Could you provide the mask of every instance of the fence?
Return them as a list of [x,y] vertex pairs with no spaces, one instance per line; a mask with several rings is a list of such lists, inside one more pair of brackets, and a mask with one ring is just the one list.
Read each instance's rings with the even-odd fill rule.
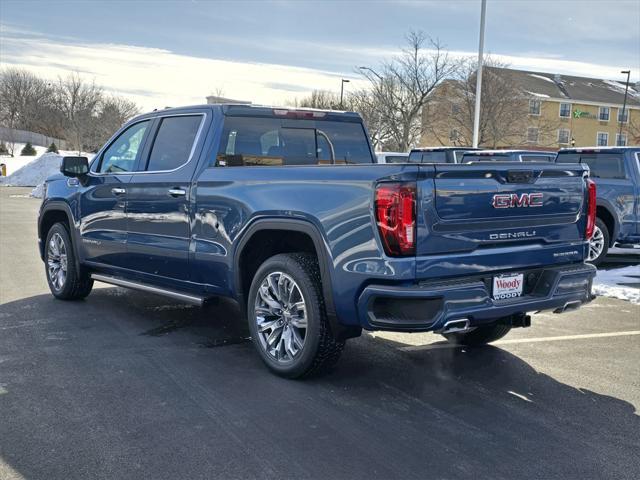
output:
[[25,143],[29,142],[33,145],[48,147],[53,141],[59,149],[68,150],[67,142],[62,139],[51,137],[38,133],[28,131],[6,128],[8,127],[0,127],[0,141],[7,143]]

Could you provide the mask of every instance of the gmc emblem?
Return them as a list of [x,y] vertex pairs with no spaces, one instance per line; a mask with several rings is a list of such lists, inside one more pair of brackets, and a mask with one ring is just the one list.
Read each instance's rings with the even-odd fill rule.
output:
[[533,207],[543,207],[543,193],[524,193],[520,195],[513,193],[509,194],[497,194],[493,196],[492,205],[495,208]]

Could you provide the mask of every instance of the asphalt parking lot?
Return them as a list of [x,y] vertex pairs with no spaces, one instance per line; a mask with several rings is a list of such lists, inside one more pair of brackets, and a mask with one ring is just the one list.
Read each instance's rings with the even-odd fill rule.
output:
[[58,302],[49,294],[36,246],[36,217],[39,201],[27,197],[29,189],[0,187],[0,479],[42,479],[379,478],[489,478],[640,479],[640,306],[618,299],[600,298],[581,310],[561,315],[535,314],[532,328],[515,330],[502,341],[482,349],[453,348],[433,334],[368,334],[348,344],[336,371],[308,381],[287,381],[268,374],[247,339],[248,331],[231,302],[223,301],[200,310],[159,297],[98,284],[85,302]]

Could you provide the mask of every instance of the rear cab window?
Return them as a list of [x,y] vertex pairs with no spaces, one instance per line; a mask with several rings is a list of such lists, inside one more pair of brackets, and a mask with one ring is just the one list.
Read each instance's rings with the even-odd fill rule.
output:
[[627,179],[624,162],[623,154],[619,153],[580,152],[576,153],[571,153],[559,153],[556,161],[559,163],[582,163],[588,165],[590,170],[590,175],[592,178],[613,179]]
[[448,163],[447,152],[445,151],[416,151],[410,153],[409,162],[414,163]]
[[545,155],[522,155],[521,158],[523,162],[549,162],[553,161],[554,157],[553,156]]
[[511,161],[513,160],[511,156],[506,154],[498,155],[493,155],[489,154],[485,155],[465,154],[462,158],[462,163],[477,161],[481,161],[502,162]]
[[275,166],[298,165],[347,164],[375,164],[362,123],[325,120],[297,120],[262,117],[238,116],[226,116],[219,149],[216,159],[216,166]]

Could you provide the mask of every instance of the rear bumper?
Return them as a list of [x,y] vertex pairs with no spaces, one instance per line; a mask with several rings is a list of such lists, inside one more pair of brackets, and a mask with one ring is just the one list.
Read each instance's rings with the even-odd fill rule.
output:
[[591,287],[596,268],[588,264],[518,271],[524,273],[525,289],[521,297],[495,301],[491,295],[491,275],[481,275],[452,281],[423,283],[413,286],[395,286],[371,285],[365,288],[358,300],[359,321],[363,328],[370,330],[416,331],[437,331],[451,320],[468,319],[471,326],[492,322],[497,319],[534,311],[572,309],[592,300]]

